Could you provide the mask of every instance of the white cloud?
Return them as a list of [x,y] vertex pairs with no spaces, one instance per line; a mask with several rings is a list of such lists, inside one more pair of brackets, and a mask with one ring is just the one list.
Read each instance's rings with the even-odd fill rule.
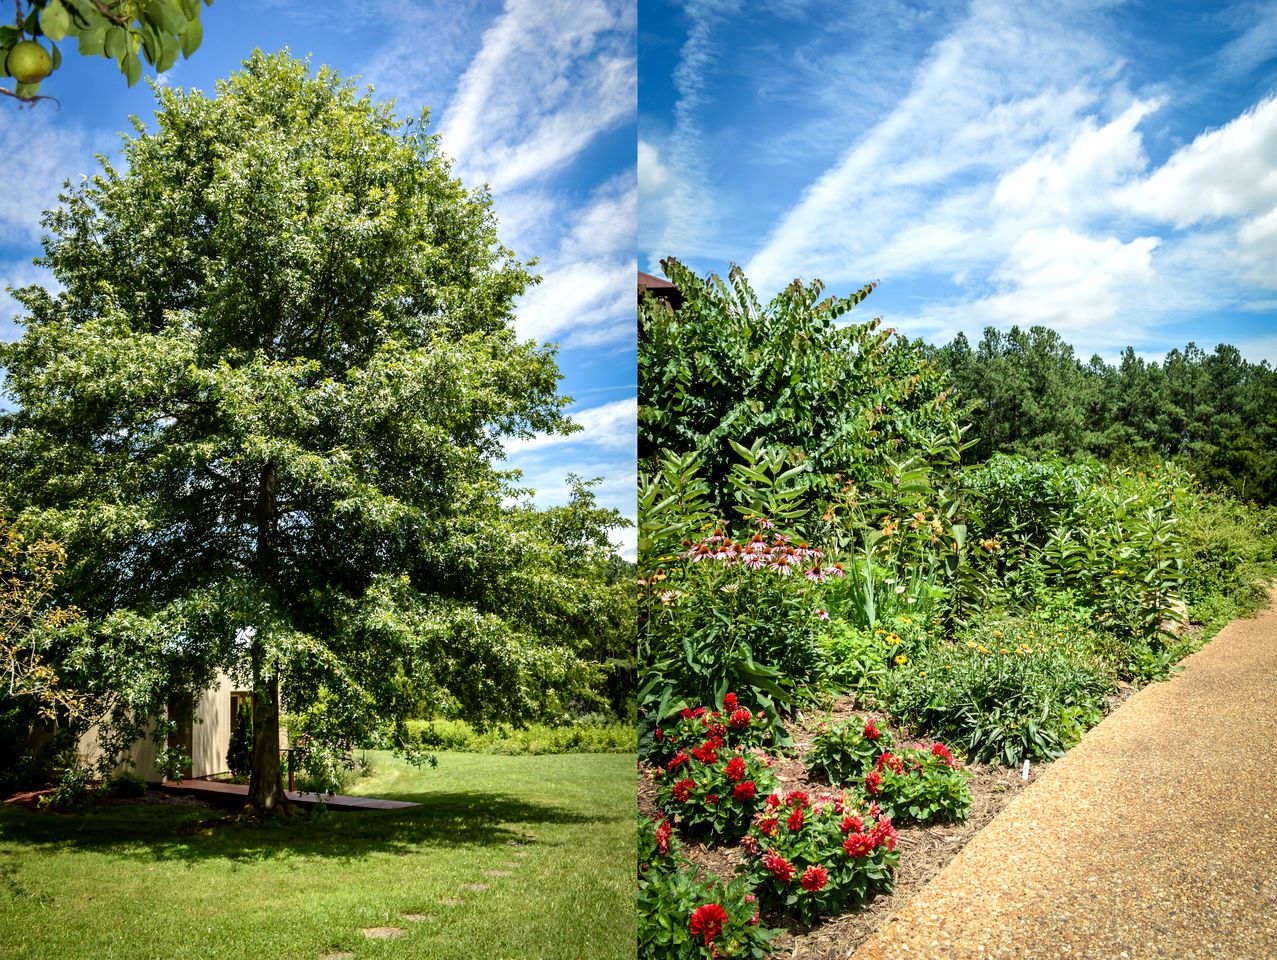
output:
[[1132,212],[1182,228],[1203,221],[1222,218],[1238,218],[1270,212],[1277,203],[1277,99],[1270,98],[1218,129],[1201,134],[1189,145],[1179,150],[1149,177],[1128,187],[1119,196],[1120,203]]
[[542,282],[522,297],[517,307],[516,328],[520,336],[544,341],[561,340],[567,345],[586,346],[632,342],[635,328],[635,263],[634,244],[637,197],[634,170],[603,184],[583,207],[572,215],[555,255],[542,258],[540,266],[544,274]]
[[[692,22],[672,79],[676,93],[673,130],[661,148],[647,141],[646,178],[642,202],[644,214],[640,244],[658,259],[671,254],[689,258],[707,253],[717,225],[716,196],[703,153],[704,141],[698,114],[709,105],[707,77],[718,59],[717,31],[720,21],[739,12],[738,0],[689,0],[682,12]],[[661,185],[659,191],[648,194],[648,189],[656,186],[653,173]],[[652,166],[660,151],[664,160]]]
[[92,173],[99,167],[93,157],[96,150],[103,150],[107,138],[102,132],[92,133],[49,112],[27,111],[7,108],[0,112],[0,155],[12,158],[25,158],[29,161],[11,167],[8,187],[0,193],[0,244],[29,244],[39,240],[41,233],[40,219],[44,211],[55,206],[64,181],[69,178],[76,183],[80,174]]
[[525,451],[569,444],[576,445],[587,444],[597,448],[615,450],[634,451],[636,443],[637,401],[636,396],[573,412],[570,417],[582,427],[581,431],[569,435],[553,434],[543,434],[532,438],[511,441],[506,444],[507,452]]
[[1066,342],[1081,345],[1078,351],[1086,355],[1099,346],[1120,347],[1140,338],[1154,317],[1140,307],[1159,282],[1152,257],[1160,242],[1158,237],[1139,237],[1125,243],[1114,238],[1086,236],[1064,228],[1030,230],[1017,241],[991,276],[998,289],[992,294],[969,300],[950,300],[930,305],[915,317],[892,317],[892,323],[909,331],[911,335],[926,334],[939,341],[947,341],[960,330],[977,331],[989,326],[1006,329],[1013,325],[1024,327],[1043,325],[1058,331]]
[[498,192],[560,170],[597,137],[632,118],[636,109],[636,67],[632,48],[635,8],[622,0],[507,0],[506,8],[484,34],[482,46],[459,82],[456,94],[446,111],[441,129],[445,150],[456,159],[463,176],[487,181]]

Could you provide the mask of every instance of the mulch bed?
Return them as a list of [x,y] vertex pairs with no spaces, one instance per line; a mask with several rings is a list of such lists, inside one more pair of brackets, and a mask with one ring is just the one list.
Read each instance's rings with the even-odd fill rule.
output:
[[[993,818],[1012,797],[1027,785],[1018,770],[969,763],[973,801],[971,816],[961,824],[898,827],[898,846],[901,856],[892,896],[880,896],[860,911],[826,919],[810,927],[784,917],[764,915],[763,924],[780,932],[772,942],[775,957],[790,960],[842,960],[882,925],[961,850],[965,843]],[[803,790],[815,796],[837,791],[822,778],[809,774],[803,761],[810,749],[815,728],[827,715],[800,715],[789,727],[795,746],[792,754],[777,759],[774,766],[779,791]],[[683,839],[683,853],[704,872],[727,880],[746,862],[745,852],[735,845],[713,847]],[[889,715],[875,710],[856,709],[853,698],[843,698],[834,703],[831,716],[835,722],[853,716],[874,718],[879,728],[889,728],[902,745],[914,739],[889,722]],[[658,820],[655,783],[641,775],[639,783],[639,811]],[[1032,766],[1029,777],[1036,777],[1038,766]]]
[[[174,805],[188,807],[208,808],[209,804],[194,797],[169,795],[159,792],[149,792],[143,796],[126,798],[103,797],[94,801],[94,806],[159,805]],[[53,786],[41,789],[17,792],[1,801],[5,804],[23,807],[36,813],[41,796],[52,796],[57,791]],[[51,812],[63,812],[57,810]]]
[[[863,909],[807,926],[779,915],[764,915],[763,924],[779,932],[771,945],[777,960],[845,960],[858,946],[883,925],[958,854],[965,844],[998,814],[1011,799],[1038,776],[1044,765],[1036,763],[1030,765],[1029,781],[1023,780],[1019,769],[967,763],[973,800],[970,816],[964,823],[897,827],[900,859],[892,895],[877,897]],[[918,738],[891,722],[890,715],[881,711],[857,708],[853,697],[845,697],[835,701],[829,713],[799,714],[789,727],[795,745],[792,754],[777,759],[774,766],[779,791],[803,790],[813,796],[836,791],[822,777],[809,775],[804,762],[817,726],[828,718],[838,722],[853,716],[874,719],[879,729],[888,728],[902,745]],[[682,853],[702,871],[728,881],[746,861],[745,852],[735,845],[712,847],[682,838]],[[638,784],[639,812],[655,819],[662,817],[655,804],[656,786],[642,771]],[[1106,715],[1121,707],[1139,688],[1122,681],[1107,699]]]

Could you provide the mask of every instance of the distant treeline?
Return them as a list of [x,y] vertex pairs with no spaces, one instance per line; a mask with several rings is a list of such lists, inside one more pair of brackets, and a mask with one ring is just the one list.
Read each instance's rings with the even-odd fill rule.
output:
[[1209,354],[1192,343],[1168,353],[1162,362],[1144,360],[1128,347],[1116,367],[1095,356],[1083,363],[1055,331],[1039,326],[1025,331],[1015,326],[1006,334],[989,327],[974,350],[963,334],[945,346],[932,348],[934,359],[949,370],[963,398],[976,404],[972,413],[974,446],[963,456],[966,461],[984,461],[996,452],[1019,453],[1033,457],[1091,455],[1120,462],[1172,457],[1188,466],[1206,486],[1263,503],[1277,503],[1277,373],[1265,362],[1258,364],[1245,361],[1236,347],[1220,344]]

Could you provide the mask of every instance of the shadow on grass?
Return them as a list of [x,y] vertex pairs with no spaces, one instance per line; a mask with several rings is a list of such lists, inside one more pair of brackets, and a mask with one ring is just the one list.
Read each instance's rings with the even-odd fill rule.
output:
[[479,791],[454,791],[398,795],[394,798],[420,803],[419,807],[397,810],[304,813],[262,822],[237,819],[233,813],[207,807],[163,804],[104,806],[73,814],[36,813],[10,806],[0,807],[0,844],[19,843],[49,850],[78,849],[148,860],[266,860],[290,856],[319,858],[356,859],[376,852],[407,855],[433,847],[490,846],[532,842],[527,832],[539,825],[585,825],[614,819],[535,802],[513,795]]

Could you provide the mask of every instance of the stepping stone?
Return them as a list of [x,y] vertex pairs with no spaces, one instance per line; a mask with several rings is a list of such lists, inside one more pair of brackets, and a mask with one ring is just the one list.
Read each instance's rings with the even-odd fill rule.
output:
[[434,920],[434,916],[429,914],[415,913],[407,913],[402,916],[405,921],[416,923]]
[[321,960],[354,960],[354,954],[346,952],[332,952],[321,957]]
[[466,884],[462,884],[460,888],[467,890],[479,892],[487,890],[490,885],[483,883],[470,883]]
[[445,906],[454,906],[459,905],[463,902],[460,898],[450,897],[440,898],[438,901],[439,904]]
[[508,877],[512,875],[511,871],[505,870],[490,869],[483,871],[485,876],[497,878],[504,877]]
[[404,936],[407,931],[402,928],[387,926],[380,927],[363,928],[361,932],[366,938],[373,939],[392,939]]
[[500,865],[505,868],[514,868],[518,866],[517,861],[505,861]]

